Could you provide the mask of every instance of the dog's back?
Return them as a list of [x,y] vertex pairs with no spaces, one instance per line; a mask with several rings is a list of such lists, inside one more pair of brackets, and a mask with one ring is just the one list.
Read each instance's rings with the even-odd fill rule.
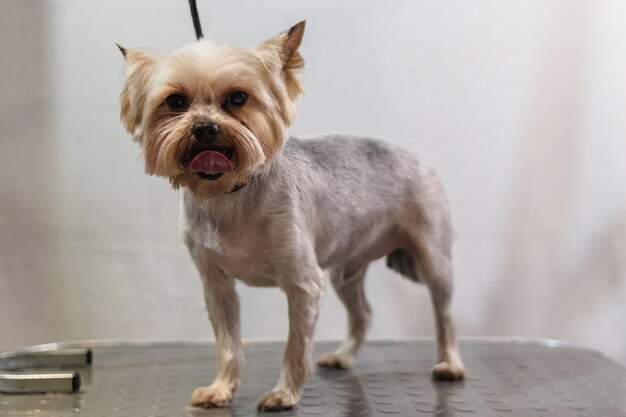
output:
[[416,270],[411,260],[402,249],[395,250],[407,240],[412,241],[413,237],[404,237],[405,231],[420,233],[436,231],[429,239],[439,240],[444,247],[450,244],[450,229],[448,211],[442,189],[433,171],[420,162],[408,151],[380,140],[342,136],[328,136],[317,139],[290,139],[285,146],[280,164],[285,170],[280,176],[294,179],[299,189],[293,191],[305,195],[304,201],[313,202],[307,215],[315,226],[317,249],[320,265],[327,266],[349,261],[360,262],[364,257],[375,259],[388,254],[387,261],[388,266],[414,281],[418,281]]

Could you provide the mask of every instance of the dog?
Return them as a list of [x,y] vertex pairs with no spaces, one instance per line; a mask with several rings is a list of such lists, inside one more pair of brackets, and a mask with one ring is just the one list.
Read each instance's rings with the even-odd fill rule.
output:
[[304,90],[297,73],[305,66],[299,50],[306,25],[305,20],[254,48],[240,48],[205,40],[195,42],[166,55],[144,49],[126,49],[118,45],[126,61],[126,79],[121,96],[121,119],[127,131],[142,148],[147,174],[168,178],[174,188],[182,188],[181,225],[186,244],[201,277],[208,314],[215,333],[220,369],[211,385],[194,390],[190,403],[204,408],[229,406],[239,382],[243,359],[235,279],[252,286],[279,287],[288,297],[289,331],[280,377],[274,389],[261,395],[257,405],[260,410],[284,410],[297,405],[306,378],[312,369],[310,357],[319,304],[325,285],[325,271],[347,311],[349,320],[348,336],[338,349],[319,358],[318,366],[348,369],[354,362],[370,322],[370,309],[364,290],[364,279],[369,263],[384,256],[388,266],[410,280],[425,284],[430,291],[436,322],[438,360],[431,373],[435,379],[454,380],[464,377],[464,367],[457,347],[449,307],[454,282],[451,261],[451,226],[445,195],[433,171],[404,150],[378,140],[337,136],[305,140],[289,138],[287,130],[296,116],[295,101]]

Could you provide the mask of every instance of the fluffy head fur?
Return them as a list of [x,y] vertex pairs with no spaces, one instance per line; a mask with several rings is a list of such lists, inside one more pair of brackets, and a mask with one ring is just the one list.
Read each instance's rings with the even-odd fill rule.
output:
[[[200,201],[214,195],[227,193],[262,171],[283,146],[287,136],[287,128],[295,119],[295,100],[304,91],[296,73],[304,67],[304,60],[298,51],[306,25],[303,20],[285,32],[269,39],[255,48],[240,48],[203,40],[185,46],[171,54],[166,55],[143,49],[120,49],[126,60],[126,82],[121,95],[121,118],[127,130],[142,147],[147,174],[168,177],[173,187],[188,187]],[[232,150],[228,155],[232,170],[215,180],[202,179],[198,173],[190,172],[188,167],[193,156],[208,148],[195,141],[192,126],[197,123],[213,123],[219,127],[219,134],[212,148]],[[187,99],[185,111],[172,111],[165,101],[171,94],[180,94]],[[248,98],[243,106],[232,106],[227,102],[228,95],[236,90],[246,93]]]

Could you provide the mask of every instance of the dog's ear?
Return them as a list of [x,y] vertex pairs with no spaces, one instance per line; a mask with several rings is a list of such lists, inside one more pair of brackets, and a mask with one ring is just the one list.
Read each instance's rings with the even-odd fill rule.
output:
[[143,133],[143,109],[145,104],[147,92],[147,85],[159,55],[152,51],[140,49],[127,49],[116,43],[126,62],[125,74],[126,76],[126,81],[120,96],[120,103],[121,107],[120,116],[123,123],[127,131],[132,135],[134,140],[141,142]]
[[127,54],[127,49],[125,48],[121,45],[117,43],[115,43],[118,48],[122,54],[125,59]]
[[284,71],[285,80],[289,95],[291,99],[294,99],[300,94],[304,92],[302,86],[295,73],[304,67],[304,60],[299,51],[303,36],[306,24],[305,19],[294,25],[288,30],[277,35],[265,41],[259,45],[258,50],[261,57],[268,67]]
[[274,58],[281,62],[283,66],[288,66],[293,68],[294,66],[303,67],[304,62],[298,50],[301,44],[306,24],[305,19],[294,25],[289,29],[261,43],[258,48],[261,52],[265,53],[265,58]]
[[298,51],[301,44],[305,29],[306,24],[306,20],[302,20],[293,26],[287,31],[282,33],[281,35],[284,39],[282,47],[284,56],[286,63],[294,59],[295,56],[297,55],[304,65],[304,63],[301,56]]

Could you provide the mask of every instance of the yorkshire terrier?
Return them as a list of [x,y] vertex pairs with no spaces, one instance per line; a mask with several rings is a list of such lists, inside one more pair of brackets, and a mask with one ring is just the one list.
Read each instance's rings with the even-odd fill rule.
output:
[[453,285],[451,258],[451,224],[443,190],[433,171],[404,150],[378,140],[340,136],[303,140],[288,137],[287,129],[296,116],[295,99],[304,92],[297,74],[305,65],[299,50],[306,25],[304,21],[252,48],[239,48],[202,39],[166,55],[143,49],[120,49],[126,60],[126,82],[121,95],[121,118],[125,127],[142,148],[147,174],[168,178],[174,188],[182,188],[181,221],[185,242],[203,281],[205,302],[215,334],[220,370],[211,385],[194,390],[191,405],[206,407],[228,406],[239,383],[243,359],[235,278],[251,286],[278,286],[288,297],[289,334],[280,375],[276,387],[259,398],[259,410],[283,410],[297,405],[311,365],[310,357],[320,300],[325,286],[325,271],[329,271],[331,283],[345,307],[349,317],[348,336],[338,349],[322,356],[317,363],[322,367],[347,368],[353,364],[370,322],[370,309],[364,290],[364,279],[369,263],[386,255],[386,265],[412,281],[424,283],[430,291],[436,323],[438,361],[432,372],[434,379],[463,379],[464,369],[456,344],[449,308]]

